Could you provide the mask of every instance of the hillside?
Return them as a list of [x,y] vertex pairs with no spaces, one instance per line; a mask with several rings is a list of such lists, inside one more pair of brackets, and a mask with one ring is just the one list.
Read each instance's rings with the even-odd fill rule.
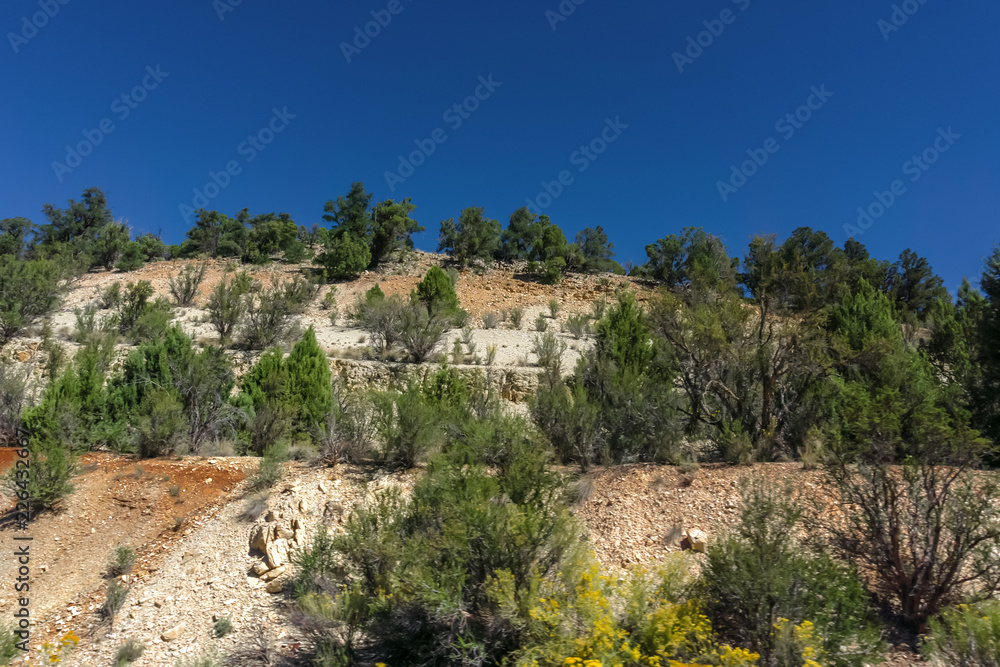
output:
[[[291,569],[265,567],[272,537],[283,536],[292,548],[304,545],[322,524],[336,531],[352,508],[373,492],[393,485],[408,489],[423,469],[391,472],[368,465],[312,466],[296,462],[286,463],[284,481],[270,491],[264,506],[247,491],[247,478],[257,466],[257,459],[231,456],[224,448],[181,458],[142,460],[106,453],[87,454],[74,492],[58,514],[41,516],[32,526],[34,647],[75,633],[81,644],[62,664],[89,667],[108,664],[125,638],[136,637],[148,646],[137,666],[172,667],[180,659],[215,649],[226,654],[266,637],[281,655],[294,656],[304,643],[282,591]],[[707,465],[685,475],[673,466],[633,465],[593,470],[591,488],[581,494],[574,511],[587,528],[598,561],[612,570],[650,563],[681,548],[679,536],[695,528],[714,540],[738,520],[739,479],[752,473],[776,482],[788,480],[808,496],[821,485],[819,472],[804,472],[799,462],[741,467]],[[578,340],[562,328],[569,315],[590,311],[595,300],[612,297],[615,288],[628,287],[642,293],[644,288],[628,278],[572,276],[557,286],[539,285],[510,268],[478,273],[463,271],[457,286],[461,306],[469,312],[473,338],[480,351],[493,344],[498,350],[493,366],[465,365],[468,372],[483,371],[495,379],[514,410],[522,410],[537,370],[532,353],[535,318],[545,315],[550,327],[568,345],[563,368],[570,371],[590,338]],[[319,305],[329,287],[324,287],[297,323],[300,330],[312,325],[334,371],[351,387],[379,386],[420,368],[365,359],[366,335],[342,314],[375,283],[388,295],[409,293],[430,266],[443,262],[441,256],[417,252],[404,264],[336,286],[340,316],[334,324]],[[94,302],[113,281],[150,280],[158,296],[169,297],[169,280],[185,263],[159,262],[132,273],[88,273],[74,283],[51,321],[53,333],[73,353],[74,310]],[[124,580],[130,589],[124,607],[110,627],[98,614],[108,592],[104,571],[113,548],[121,544],[133,547],[138,557],[134,570]],[[193,307],[175,311],[185,330],[200,344],[214,344],[216,335],[203,320],[208,294],[226,272],[227,262],[211,261]],[[4,354],[16,363],[33,365],[38,379],[45,362],[37,333],[9,344]],[[509,321],[492,330],[483,328],[484,315],[523,307],[523,326],[514,329]],[[276,266],[250,270],[257,280],[288,279],[302,267]],[[231,619],[234,632],[219,640],[212,635],[213,620],[223,617]],[[12,580],[16,562],[0,559],[0,580]],[[9,593],[0,598],[0,613],[12,610],[16,602]],[[446,353],[461,333],[453,330],[439,348]],[[561,304],[555,320],[548,318],[550,299]],[[236,355],[245,370],[253,360]],[[2,529],[12,536],[11,522]]]
[[[456,287],[462,308],[470,314],[469,323],[482,362],[488,346],[497,345],[495,368],[534,374],[533,342],[536,338],[535,321],[542,314],[548,321],[548,330],[556,333],[568,344],[563,367],[570,371],[587,340],[577,340],[563,329],[567,318],[575,313],[589,313],[595,300],[611,300],[618,287],[640,288],[634,279],[616,276],[602,278],[573,274],[557,285],[543,285],[513,268],[494,268],[482,273],[463,270]],[[445,264],[446,256],[415,251],[402,263],[390,264],[378,271],[364,273],[357,281],[322,287],[313,302],[297,320],[298,330],[313,326],[335,369],[344,369],[349,378],[373,374],[364,370],[364,350],[368,347],[364,332],[352,323],[346,312],[376,283],[387,294],[409,294],[431,266]],[[71,284],[60,306],[49,319],[55,337],[71,355],[79,347],[72,338],[76,327],[75,310],[98,304],[102,292],[115,282],[150,281],[155,297],[170,299],[170,279],[195,260],[174,260],[153,263],[133,272],[88,272]],[[204,321],[210,292],[235,264],[226,260],[208,260],[206,273],[192,307],[174,309],[175,320],[200,345],[218,344],[218,339],[211,325]],[[10,342],[2,352],[7,360],[36,364],[35,376],[40,378],[45,355],[41,352],[38,331]],[[254,278],[267,285],[273,280],[286,281],[313,267],[306,265],[241,266]],[[498,315],[517,308],[524,309],[520,329],[507,320],[492,330],[483,327],[483,317],[491,313]],[[329,289],[335,288],[339,312],[336,324],[331,323],[329,313],[320,306]],[[440,354],[448,354],[462,332],[453,329],[437,347]],[[556,319],[549,318],[549,301],[556,300],[560,306]],[[252,362],[254,355],[240,356],[244,369]],[[518,401],[525,396],[523,387],[512,395]],[[129,345],[119,345],[121,356],[126,355]],[[97,311],[98,318],[110,315],[110,311]]]

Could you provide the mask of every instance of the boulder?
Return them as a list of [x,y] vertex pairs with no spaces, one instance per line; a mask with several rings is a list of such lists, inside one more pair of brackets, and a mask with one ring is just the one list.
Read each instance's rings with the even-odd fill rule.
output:
[[682,540],[681,547],[699,553],[705,553],[707,546],[708,535],[700,529],[690,529],[685,535],[684,540]]
[[288,563],[289,551],[288,540],[279,538],[266,545],[265,553],[267,558],[267,562],[272,570]]
[[271,581],[280,577],[286,573],[288,569],[287,564],[282,566],[274,569],[264,573],[261,577],[264,581]]
[[280,577],[275,579],[274,579],[267,583],[265,590],[269,593],[275,594],[283,591],[288,579],[287,577]]
[[161,639],[167,642],[179,639],[184,633],[186,629],[185,624],[182,623],[166,631],[161,635]]
[[250,547],[261,552],[265,552],[267,545],[271,540],[271,525],[258,525],[253,528],[250,535]]

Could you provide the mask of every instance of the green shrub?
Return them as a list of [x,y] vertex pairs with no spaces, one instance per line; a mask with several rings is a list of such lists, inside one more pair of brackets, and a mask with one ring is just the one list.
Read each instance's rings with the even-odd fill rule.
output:
[[496,329],[499,325],[499,316],[494,312],[489,312],[484,314],[482,320],[483,325],[483,329],[489,330]]
[[81,309],[74,309],[75,325],[75,329],[73,335],[73,340],[79,344],[85,344],[90,341],[95,333],[102,333],[114,328],[113,323],[106,319],[97,319],[97,309],[93,306],[89,305]]
[[385,299],[386,296],[378,283],[377,283],[366,292],[362,303],[368,304],[372,304]]
[[576,314],[567,318],[566,324],[566,328],[578,341],[590,332],[590,317],[584,314]]
[[126,545],[119,545],[114,551],[107,567],[107,578],[114,578],[129,574],[136,563],[136,554],[133,548]]
[[145,263],[145,258],[142,245],[134,241],[129,241],[124,247],[115,265],[115,269],[122,272],[129,272],[137,270],[143,267]]
[[121,282],[116,281],[104,289],[101,293],[98,301],[100,309],[109,309],[113,310],[117,309],[122,299]]
[[177,276],[171,276],[169,280],[169,289],[177,305],[181,307],[187,307],[191,306],[197,294],[200,285],[204,278],[207,268],[207,264],[203,262],[196,264],[189,264],[184,267]]
[[138,236],[134,241],[138,246],[145,262],[153,262],[167,257],[167,247],[159,236],[149,233]]
[[598,355],[611,361],[621,370],[638,374],[648,367],[653,360],[656,351],[652,341],[648,318],[631,292],[624,292],[619,297],[618,302],[605,317],[598,322],[596,329],[596,347]]
[[448,319],[429,310],[423,302],[413,302],[402,311],[401,324],[401,342],[403,347],[409,354],[413,362],[422,363],[431,357],[449,327]]
[[376,426],[379,437],[379,446],[375,448],[374,457],[378,464],[408,468],[423,460],[443,443],[444,436],[441,427],[437,410],[428,403],[420,389],[412,385],[404,392],[384,392],[375,396]]
[[144,397],[137,412],[136,429],[139,455],[144,458],[152,458],[170,455],[176,452],[187,434],[189,423],[182,403],[173,393],[156,387]]
[[380,357],[386,357],[402,339],[403,333],[403,317],[408,305],[398,294],[386,298],[377,284],[367,293],[365,298],[356,305],[354,316],[360,327],[368,333],[372,348],[376,355]]
[[109,222],[96,229],[96,234],[90,235],[87,244],[87,252],[92,256],[92,267],[102,267],[107,270],[112,270],[119,259],[123,251],[130,242],[130,233],[128,228],[123,224],[115,222]]
[[114,659],[115,667],[123,667],[138,660],[143,654],[146,647],[137,638],[131,637],[118,649]]
[[[230,358],[219,348],[209,346],[199,352],[195,349],[192,340],[176,325],[168,329],[159,340],[145,342],[129,354],[120,370],[108,383],[108,411],[112,421],[118,423],[138,422],[141,416],[138,412],[147,395],[158,388],[169,393],[182,404],[187,423],[188,442],[195,451],[205,442],[229,433],[238,415],[228,399],[235,381]],[[157,433],[171,421],[166,418],[176,414],[176,410],[163,403],[163,419],[155,424]]]
[[535,395],[529,403],[532,418],[539,429],[550,441],[560,463],[578,463],[583,471],[592,465],[610,457],[606,450],[602,429],[600,404],[591,399],[583,385],[575,382],[570,388],[551,373],[552,369],[546,372]]
[[126,287],[118,303],[114,317],[120,333],[124,335],[128,335],[140,317],[144,314],[149,298],[153,296],[154,290],[151,283],[145,279],[134,283],[130,282]]
[[252,492],[270,489],[280,482],[284,475],[283,463],[288,460],[288,449],[283,443],[278,443],[267,448],[258,465],[257,469],[248,482],[248,489]]
[[17,644],[19,639],[11,627],[5,624],[0,624],[0,665],[9,665],[12,660],[20,654]]
[[421,385],[421,391],[429,403],[443,413],[449,413],[448,419],[455,420],[453,412],[459,415],[457,421],[464,421],[471,412],[472,392],[468,381],[454,368],[443,367],[426,377]]
[[547,434],[564,462],[578,462],[585,468],[593,463],[654,461],[678,464],[684,455],[680,448],[684,425],[681,420],[672,357],[668,351],[661,351],[651,333],[644,314],[632,296],[626,293],[621,296],[619,303],[598,325],[595,346],[582,353],[573,377],[564,381],[553,367],[544,374],[531,411],[540,429]]
[[535,331],[540,332],[547,332],[549,325],[548,319],[540,312],[534,323],[534,327]]
[[227,615],[226,617],[221,617],[214,622],[213,627],[213,635],[217,638],[225,637],[233,631],[233,627],[230,619]]
[[33,510],[51,510],[57,508],[63,499],[76,490],[72,480],[79,473],[78,458],[65,446],[56,441],[43,437],[32,438],[29,449],[31,456],[30,476],[22,469],[12,468],[8,471],[5,481],[9,493],[20,498],[30,498]]
[[299,315],[303,313],[318,294],[319,286],[301,276],[296,276],[290,281],[286,281],[282,286],[282,296],[291,314],[295,315]]
[[545,261],[542,265],[541,271],[539,277],[542,283],[552,285],[558,284],[562,279],[566,271],[565,259],[561,257],[556,257]]
[[210,294],[207,306],[208,314],[208,319],[219,336],[221,345],[225,346],[229,344],[244,314],[246,306],[245,298],[249,288],[248,281],[237,278],[230,279],[224,275],[222,279],[215,287]]
[[167,300],[158,297],[153,303],[146,303],[141,313],[125,336],[131,344],[137,344],[147,341],[155,340],[161,337],[169,327],[173,316],[171,305]]
[[549,300],[548,305],[549,312],[552,319],[555,319],[560,311],[561,305],[558,299],[553,298]]
[[339,280],[354,280],[371,264],[372,258],[371,251],[364,239],[358,238],[350,233],[344,233],[328,240],[325,251],[314,260],[324,267],[324,273],[328,281]]
[[336,286],[331,286],[325,295],[320,305],[321,309],[327,312],[331,324],[335,326],[339,315],[339,309],[337,299],[337,290]]
[[352,461],[356,461],[368,456],[373,442],[377,437],[375,425],[375,411],[368,392],[348,392],[340,390],[336,394],[336,412],[332,412],[325,423],[318,439],[331,455],[344,458]]
[[12,364],[0,364],[0,435],[5,443],[12,443],[16,441],[18,431],[22,425],[22,413],[29,401],[29,385],[31,369],[26,363],[22,369]]
[[124,605],[129,589],[119,583],[117,579],[113,579],[108,582],[107,589],[106,599],[100,608],[100,613],[102,617],[111,623],[113,623],[115,617]]
[[61,269],[53,262],[45,260],[36,260],[24,261],[11,255],[1,255],[0,260],[0,348],[51,312],[58,303],[60,291]]
[[548,370],[558,375],[562,365],[562,355],[566,352],[567,346],[565,342],[560,340],[552,333],[548,333],[536,337],[533,343],[533,352],[538,358],[538,366]]
[[[50,327],[47,322],[43,327],[40,350],[46,354],[45,368],[45,378],[51,381],[56,378],[65,365],[68,359],[68,354],[65,347],[52,336]],[[6,381],[2,374],[0,374],[0,400],[5,401],[0,406],[0,429],[2,429],[3,418],[2,413],[7,400],[8,393]]]
[[241,381],[241,393],[236,400],[237,407],[243,409],[247,416],[247,424],[250,453],[261,456],[269,445],[283,440],[293,428],[297,410],[291,398],[289,375],[280,349],[274,348],[264,353],[254,366],[245,374]]
[[591,318],[596,321],[603,319],[607,309],[607,301],[605,297],[603,297],[594,300],[592,304]]
[[520,330],[522,326],[524,310],[521,306],[510,310],[509,314],[510,318],[511,327],[516,330]]
[[775,632],[775,624],[784,619],[795,625],[810,621],[821,641],[828,665],[861,666],[876,658],[880,650],[879,632],[870,609],[867,595],[854,570],[822,553],[812,554],[792,537],[800,524],[801,513],[788,492],[775,491],[759,480],[744,487],[741,521],[735,533],[709,546],[703,584],[706,613],[723,640],[760,652],[762,666],[785,667],[781,653],[795,652],[794,646],[780,644],[781,632]]
[[[388,664],[500,664],[522,644],[535,597],[532,584],[555,574],[565,564],[567,555],[581,548],[580,530],[561,501],[561,480],[546,469],[544,451],[525,449],[502,471],[478,462],[468,448],[461,447],[433,459],[406,501],[396,489],[382,492],[350,514],[341,535],[319,534],[310,547],[296,554],[297,583],[296,590],[304,626],[329,655],[340,651],[351,660],[362,637],[372,644],[366,647]],[[504,589],[517,591],[516,603],[510,604],[495,590],[498,579],[510,584]]]
[[19,640],[12,629],[6,625],[0,625],[0,665],[6,666],[10,664],[12,660],[21,654],[21,652],[17,645]]
[[290,264],[299,264],[312,257],[312,253],[305,244],[298,240],[294,240],[287,244],[283,252],[283,261]]
[[439,236],[439,251],[444,251],[463,266],[473,262],[485,263],[491,261],[500,248],[501,224],[497,220],[485,218],[483,207],[470,207],[463,210],[457,223],[452,219],[441,221]]
[[283,341],[290,329],[293,315],[299,306],[289,302],[287,290],[281,285],[273,282],[269,289],[256,282],[245,304],[245,315],[242,333],[242,343],[245,348],[252,350],[263,350]]
[[33,437],[32,444],[47,448],[51,442],[58,448],[74,451],[88,447],[117,447],[125,436],[127,422],[115,419],[108,419],[107,410],[108,396],[105,388],[106,372],[114,354],[115,336],[94,336],[93,340],[78,351],[72,363],[56,378],[49,383],[38,405],[25,411],[23,416],[26,426]]
[[964,604],[944,610],[940,617],[930,621],[930,633],[925,639],[923,651],[933,665],[944,667],[1000,667],[1000,602],[991,601],[973,605]]

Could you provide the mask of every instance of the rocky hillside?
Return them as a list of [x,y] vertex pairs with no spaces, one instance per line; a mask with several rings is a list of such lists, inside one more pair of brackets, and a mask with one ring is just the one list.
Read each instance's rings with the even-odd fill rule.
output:
[[[59,514],[42,516],[31,525],[32,665],[49,656],[40,647],[75,636],[80,642],[61,664],[84,667],[110,665],[118,648],[130,637],[147,645],[138,667],[173,667],[179,660],[214,652],[231,654],[234,649],[264,642],[280,655],[293,656],[304,643],[282,591],[290,575],[290,554],[307,543],[321,525],[337,531],[352,508],[373,492],[393,485],[408,490],[421,469],[392,473],[369,466],[341,464],[331,468],[286,463],[284,481],[263,496],[247,491],[247,479],[258,463],[252,458],[205,456],[137,461],[113,454],[86,455],[75,491]],[[670,466],[640,465],[595,470],[581,486],[575,512],[588,528],[597,559],[612,569],[653,561],[687,546],[696,552],[736,522],[739,479],[749,473],[792,482],[807,495],[821,485],[818,474],[791,463],[742,468],[709,465],[687,473]],[[611,298],[619,286],[643,290],[626,278],[571,277],[558,286],[542,286],[509,268],[481,274],[464,271],[457,286],[462,307],[469,312],[473,339],[479,351],[495,344],[498,353],[492,366],[467,365],[468,371],[485,371],[514,405],[520,404],[537,384],[532,346],[539,314],[567,345],[567,371],[590,342],[562,330],[573,313],[590,312],[595,299]],[[298,322],[301,329],[313,325],[334,369],[350,387],[380,386],[426,369],[416,365],[365,360],[366,337],[342,313],[377,282],[386,294],[408,293],[440,256],[416,252],[408,262],[336,287],[341,315],[334,323],[320,305],[326,286]],[[169,297],[169,280],[184,264],[164,261],[130,274],[92,273],[78,279],[51,320],[52,332],[69,351],[73,351],[74,310],[91,303],[114,281],[150,280],[159,296]],[[203,320],[207,295],[228,269],[226,261],[211,262],[193,307],[174,311],[185,329],[201,344],[215,343],[215,333]],[[131,572],[118,578],[129,590],[123,606],[111,624],[99,612],[113,580],[105,575],[109,558],[119,544],[133,548],[138,558]],[[17,340],[3,352],[10,362],[33,365],[38,379],[46,358],[38,334]],[[523,307],[522,326],[514,327],[509,319],[495,328],[484,327],[484,316]],[[291,277],[300,267],[280,266],[252,270],[257,279]],[[11,588],[0,594],[0,614],[12,614],[18,603]],[[0,581],[14,581],[18,563],[0,558]],[[212,630],[217,619],[229,619],[233,632],[219,639]],[[447,353],[460,332],[451,332],[440,350]],[[0,464],[8,468],[14,460],[9,449]],[[550,318],[549,301],[560,304],[555,318]],[[8,539],[15,535],[9,520],[2,529]],[[15,503],[4,498],[8,518]]]
[[[480,273],[463,270],[456,286],[461,305],[470,315],[469,323],[476,352],[462,361],[477,361],[485,368],[487,348],[497,346],[491,376],[507,398],[517,403],[534,390],[536,370],[532,347],[537,334],[535,320],[544,315],[548,329],[567,343],[564,365],[567,370],[573,369],[580,351],[590,343],[587,336],[577,340],[564,327],[569,316],[590,311],[597,300],[613,300],[614,290],[623,287],[644,291],[633,279],[615,276],[605,277],[571,275],[559,285],[544,285],[509,266]],[[364,331],[356,327],[347,314],[355,302],[377,283],[386,295],[410,293],[430,267],[443,264],[447,257],[418,251],[409,255],[404,262],[391,264],[378,271],[364,273],[358,280],[324,287],[297,323],[299,331],[313,325],[319,343],[326,350],[333,369],[344,378],[348,386],[381,385],[423,370],[366,361],[367,338]],[[157,297],[170,298],[169,280],[194,260],[156,262],[134,272],[89,272],[70,285],[60,307],[48,320],[56,340],[72,355],[75,350],[76,310],[99,304],[102,292],[116,282],[150,281]],[[229,260],[210,260],[192,308],[174,308],[175,319],[198,344],[217,344],[216,333],[206,319],[205,309],[210,293],[227,272],[235,268]],[[41,351],[40,330],[11,342],[1,353],[6,360],[35,365],[34,378],[40,381],[47,355]],[[273,280],[289,280],[311,265],[275,265],[266,267],[246,267],[251,276],[267,285]],[[504,311],[523,310],[521,325],[516,327],[509,316],[494,328],[487,328],[483,320],[493,314],[502,320]],[[454,364],[451,350],[463,332],[454,329],[439,345],[438,352]],[[328,291],[335,288],[338,313],[335,323],[322,305]],[[560,305],[556,318],[551,318],[549,302],[554,300]],[[120,351],[123,358],[130,346],[122,344]],[[253,357],[247,357],[240,366],[247,368]],[[98,319],[110,313],[98,311]]]

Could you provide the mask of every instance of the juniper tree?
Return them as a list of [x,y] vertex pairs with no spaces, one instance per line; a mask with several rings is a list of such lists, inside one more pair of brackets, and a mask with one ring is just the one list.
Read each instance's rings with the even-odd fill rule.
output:
[[308,430],[322,423],[333,407],[332,378],[328,359],[316,340],[315,331],[311,325],[293,349],[286,362],[289,379],[289,387],[290,397],[298,412],[299,427]]

